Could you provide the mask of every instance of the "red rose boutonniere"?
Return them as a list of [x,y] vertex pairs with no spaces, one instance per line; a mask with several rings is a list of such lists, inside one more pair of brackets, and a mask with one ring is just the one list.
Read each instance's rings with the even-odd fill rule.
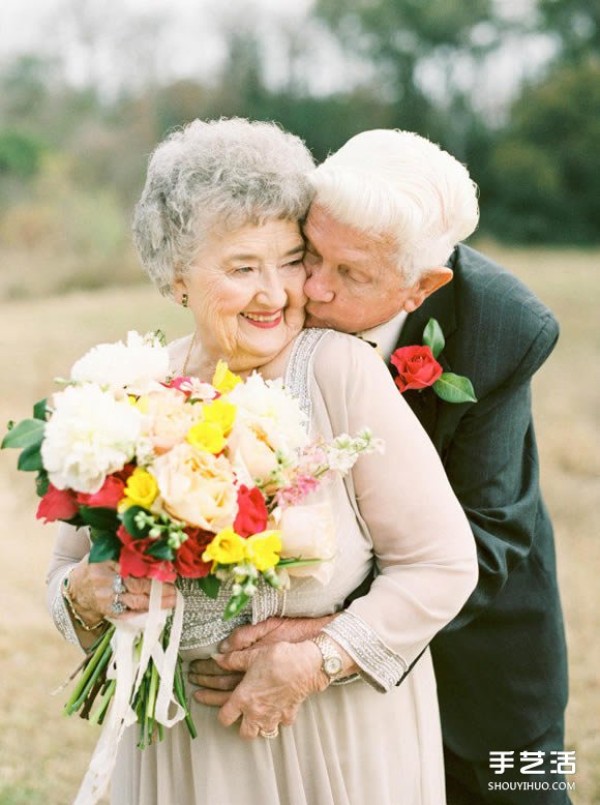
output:
[[427,324],[423,333],[423,345],[402,347],[394,351],[390,360],[398,373],[395,382],[401,393],[413,389],[421,390],[431,386],[434,392],[444,401],[452,403],[477,402],[471,381],[466,377],[449,372],[444,372],[442,366],[436,359],[445,346],[445,339],[441,328],[436,319],[431,318]]

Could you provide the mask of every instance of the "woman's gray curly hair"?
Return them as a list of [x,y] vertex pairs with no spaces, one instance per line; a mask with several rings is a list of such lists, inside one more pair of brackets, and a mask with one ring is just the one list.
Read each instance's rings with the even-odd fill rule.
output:
[[196,120],[170,135],[156,148],[149,161],[146,184],[135,210],[133,225],[134,240],[143,265],[150,277],[164,295],[172,295],[173,280],[186,271],[208,236],[216,232],[229,231],[248,224],[259,224],[269,219],[303,220],[314,193],[308,177],[314,166],[313,157],[300,138],[284,131],[275,123],[232,118],[206,121]]

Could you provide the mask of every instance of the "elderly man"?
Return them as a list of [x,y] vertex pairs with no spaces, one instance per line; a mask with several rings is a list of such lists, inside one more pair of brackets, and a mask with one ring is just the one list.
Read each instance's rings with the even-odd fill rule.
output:
[[[549,310],[516,278],[461,242],[477,225],[476,189],[463,166],[428,140],[407,132],[380,130],[358,134],[314,171],[316,195],[305,225],[308,309],[308,326],[328,327],[357,334],[376,345],[387,362],[399,347],[422,344],[424,329],[430,319],[438,321],[445,343],[437,358],[443,370],[470,379],[478,401],[451,402],[438,396],[435,386],[405,390],[403,394],[442,457],[450,482],[467,515],[477,542],[480,572],[479,584],[458,617],[432,642],[444,736],[448,799],[449,803],[566,803],[563,772],[573,773],[574,759],[563,751],[563,723],[567,696],[566,645],[557,582],[552,527],[539,489],[539,467],[531,410],[531,378],[553,349],[558,336],[558,325]],[[223,648],[227,652],[274,640],[296,641],[318,631],[323,622],[272,620],[234,632]],[[221,704],[240,676],[226,676],[211,661],[194,665],[189,678],[207,689],[194,694],[207,704]],[[219,662],[228,672],[244,669],[243,653],[234,652]]]

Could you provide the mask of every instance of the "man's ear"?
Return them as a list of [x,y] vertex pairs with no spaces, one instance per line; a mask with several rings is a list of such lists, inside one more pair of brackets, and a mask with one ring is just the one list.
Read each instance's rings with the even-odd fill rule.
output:
[[427,297],[452,280],[453,276],[452,270],[446,266],[440,266],[427,269],[423,271],[419,278],[409,290],[404,303],[404,309],[409,313],[413,312],[424,302]]

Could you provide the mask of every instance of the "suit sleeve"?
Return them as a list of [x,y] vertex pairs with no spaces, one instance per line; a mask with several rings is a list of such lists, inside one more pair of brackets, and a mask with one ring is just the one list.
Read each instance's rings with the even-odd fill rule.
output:
[[444,457],[445,468],[452,487],[464,509],[476,540],[479,566],[479,580],[476,588],[459,614],[444,630],[451,631],[463,627],[491,605],[506,583],[509,575],[529,555],[536,533],[536,523],[543,506],[539,484],[539,464],[532,417],[531,396],[531,377],[552,351],[558,337],[558,324],[549,312],[524,357],[508,380],[482,398],[463,418]]

